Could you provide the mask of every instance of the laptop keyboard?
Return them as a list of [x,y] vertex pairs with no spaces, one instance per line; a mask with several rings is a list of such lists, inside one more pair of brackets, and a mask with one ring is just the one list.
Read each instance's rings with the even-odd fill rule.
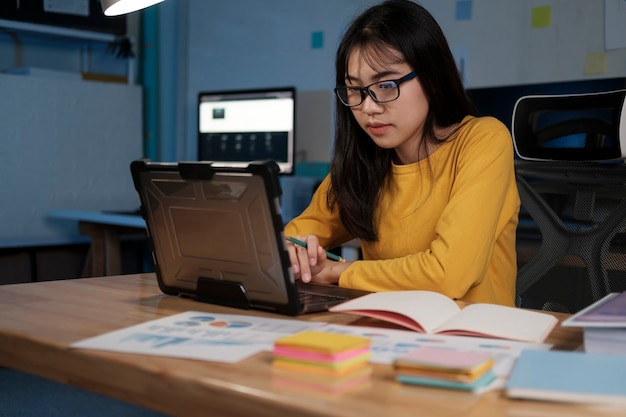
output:
[[299,294],[300,304],[324,303],[325,302],[340,302],[348,299],[348,297],[329,294],[325,294],[299,290]]

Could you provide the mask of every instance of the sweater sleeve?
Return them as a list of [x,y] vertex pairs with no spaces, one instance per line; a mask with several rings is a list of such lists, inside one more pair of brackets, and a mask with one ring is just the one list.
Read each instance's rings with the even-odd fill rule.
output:
[[[435,224],[433,238],[427,249],[396,258],[358,261],[354,263],[341,274],[339,285],[373,291],[416,289],[436,291],[455,299],[467,299],[466,294],[476,287],[492,287],[486,291],[498,291],[496,283],[485,283],[485,279],[491,279],[487,271],[493,263],[503,262],[510,266],[511,259],[492,259],[500,235],[513,232],[513,242],[508,236],[505,251],[514,258],[514,235],[519,207],[519,198],[515,184],[512,143],[509,133],[505,126],[494,120],[482,118],[482,123],[470,123],[459,135],[468,135],[464,140],[459,137],[444,171],[436,175],[449,176],[449,198]],[[508,281],[502,291],[509,291],[516,276],[506,273]],[[497,295],[487,295],[483,299],[498,299]]]
[[290,221],[285,227],[285,235],[290,236],[313,234],[317,236],[322,247],[328,250],[335,248],[352,239],[350,235],[343,226],[339,217],[337,209],[332,211],[327,207],[327,194],[330,184],[330,176],[327,176],[322,182],[313,195],[311,201],[305,210],[299,215]]

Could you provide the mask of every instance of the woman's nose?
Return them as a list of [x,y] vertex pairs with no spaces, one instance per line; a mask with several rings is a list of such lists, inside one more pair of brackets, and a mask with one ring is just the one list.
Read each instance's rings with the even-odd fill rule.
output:
[[369,94],[366,94],[364,99],[361,105],[361,111],[367,114],[372,114],[376,113],[380,111],[381,107],[380,103],[376,102]]

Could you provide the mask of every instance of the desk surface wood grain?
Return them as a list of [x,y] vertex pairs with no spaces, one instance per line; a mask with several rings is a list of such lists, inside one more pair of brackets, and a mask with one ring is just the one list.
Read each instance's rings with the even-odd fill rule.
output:
[[[433,417],[456,416],[562,416],[623,415],[623,410],[592,408],[577,405],[508,400],[501,390],[479,395],[446,390],[403,385],[394,381],[391,366],[373,365],[373,374],[367,383],[355,390],[340,395],[304,390],[279,384],[271,366],[271,352],[263,353],[236,364],[224,364],[193,360],[77,349],[69,349],[69,344],[89,337],[188,310],[285,318],[269,313],[237,310],[164,295],[160,292],[153,274],[132,275],[20,284],[0,286],[0,365],[21,370],[130,402],[175,416],[253,416],[257,417],[294,416],[339,416],[343,417],[428,415]],[[570,350],[578,348],[582,342],[581,330],[558,326],[547,341],[557,349]],[[389,328],[386,323],[345,314],[323,313],[303,316],[298,319],[345,324],[381,325]]]

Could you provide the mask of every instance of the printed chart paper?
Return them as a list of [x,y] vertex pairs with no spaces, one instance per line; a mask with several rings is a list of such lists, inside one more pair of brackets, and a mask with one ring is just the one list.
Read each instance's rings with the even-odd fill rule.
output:
[[272,351],[274,340],[291,334],[321,327],[325,323],[312,323],[296,320],[263,318],[241,315],[216,314],[201,312],[189,311],[115,331],[74,343],[69,347],[152,355],[196,359],[216,362],[235,363],[262,351]]

